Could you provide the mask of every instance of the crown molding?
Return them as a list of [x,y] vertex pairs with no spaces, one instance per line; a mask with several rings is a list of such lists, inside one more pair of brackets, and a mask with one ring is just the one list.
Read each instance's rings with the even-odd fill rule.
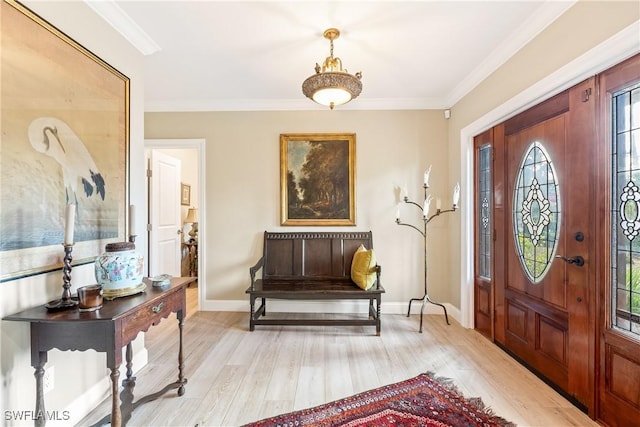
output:
[[490,55],[481,63],[464,79],[455,87],[447,97],[445,102],[446,108],[454,105],[470,92],[491,74],[506,62],[514,55],[577,2],[576,0],[570,1],[546,2],[542,5],[508,37],[492,51]]
[[102,18],[117,31],[128,41],[145,56],[150,55],[161,50],[161,47],[125,12],[112,0],[101,0],[99,1],[85,0],[85,3],[97,14]]
[[[321,111],[325,110],[329,111],[328,107],[320,105],[308,99],[302,97],[298,99],[269,100],[259,99],[234,99],[220,100],[216,99],[198,100],[189,99],[173,100],[169,102],[151,101],[145,103],[145,112],[186,112],[209,111]],[[341,110],[410,110],[443,109],[445,105],[441,99],[406,98],[375,99],[371,98],[358,98],[346,104],[341,105],[335,108],[336,111]]]

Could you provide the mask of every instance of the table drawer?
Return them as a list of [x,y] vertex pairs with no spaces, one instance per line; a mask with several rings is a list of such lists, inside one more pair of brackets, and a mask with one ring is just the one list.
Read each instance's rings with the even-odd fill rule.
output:
[[162,319],[167,317],[172,313],[181,309],[181,299],[178,291],[174,293],[152,301],[150,301],[142,306],[135,312],[123,318],[122,324],[123,342],[127,343],[134,339],[139,332],[148,330],[153,325],[159,323]]

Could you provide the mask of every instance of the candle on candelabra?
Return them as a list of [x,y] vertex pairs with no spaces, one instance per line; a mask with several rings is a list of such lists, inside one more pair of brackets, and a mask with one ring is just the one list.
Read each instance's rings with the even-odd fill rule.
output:
[[400,206],[398,205],[396,213],[396,219],[399,220],[400,218]]
[[135,205],[130,205],[129,208],[129,234],[130,236],[134,236],[136,235],[135,226]]
[[441,200],[442,199],[438,198],[436,200],[436,210],[439,211],[441,210]]
[[75,208],[76,208],[75,204],[66,204],[65,217],[64,245],[73,245],[74,234],[75,212],[76,214]]
[[458,206],[460,193],[460,186],[458,182],[454,188],[453,197],[453,207],[455,208]]
[[423,207],[423,216],[424,218],[428,218],[429,215],[430,205],[432,197],[431,195],[428,195],[425,199]]
[[425,169],[424,176],[424,187],[427,188],[429,187],[429,178],[432,166],[431,164],[426,171]]

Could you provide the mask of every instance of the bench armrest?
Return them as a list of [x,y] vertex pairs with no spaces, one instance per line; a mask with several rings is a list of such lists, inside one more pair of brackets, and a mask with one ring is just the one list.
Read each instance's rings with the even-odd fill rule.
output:
[[255,278],[256,274],[264,265],[265,260],[263,255],[254,266],[250,267],[249,272],[250,272],[251,282],[251,289],[254,290],[255,282]]
[[376,274],[376,286],[377,290],[379,290],[381,285],[381,278],[380,280],[381,274],[381,266],[377,264],[376,264],[375,268]]

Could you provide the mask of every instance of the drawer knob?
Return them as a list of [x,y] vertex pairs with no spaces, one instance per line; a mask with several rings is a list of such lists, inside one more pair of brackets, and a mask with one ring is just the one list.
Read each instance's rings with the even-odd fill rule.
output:
[[153,314],[154,313],[158,313],[162,310],[164,303],[165,302],[162,302],[156,306],[152,307]]

